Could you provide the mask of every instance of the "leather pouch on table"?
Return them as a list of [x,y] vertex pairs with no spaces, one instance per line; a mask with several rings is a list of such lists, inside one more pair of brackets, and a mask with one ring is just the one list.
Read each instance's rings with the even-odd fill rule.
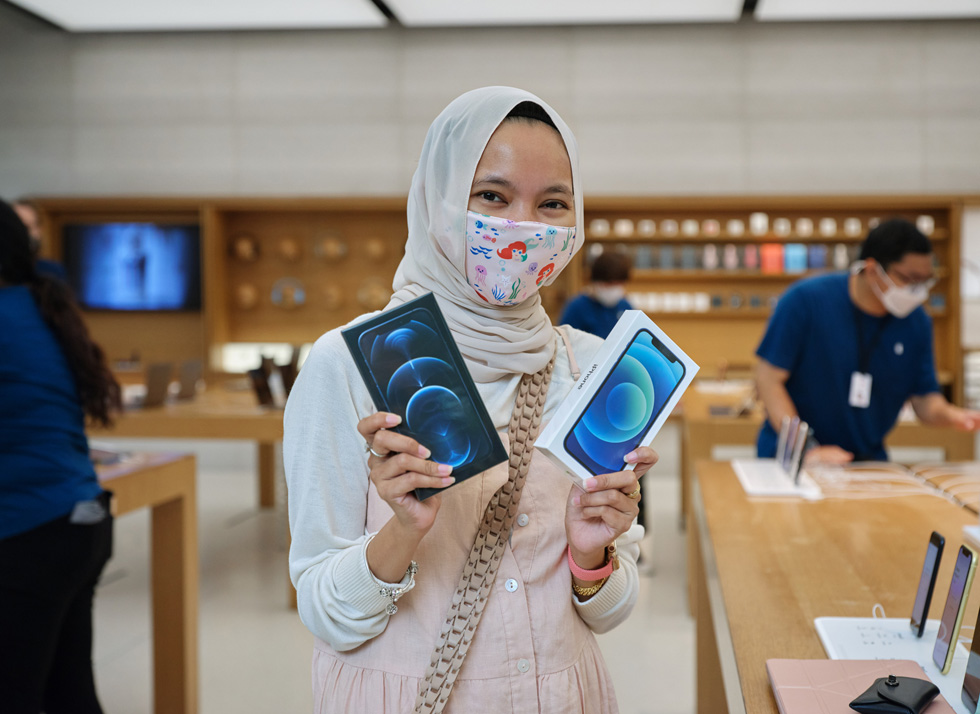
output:
[[921,714],[939,694],[939,688],[930,681],[909,677],[898,677],[891,674],[889,677],[876,679],[872,686],[862,694],[849,703],[852,710],[868,714]]

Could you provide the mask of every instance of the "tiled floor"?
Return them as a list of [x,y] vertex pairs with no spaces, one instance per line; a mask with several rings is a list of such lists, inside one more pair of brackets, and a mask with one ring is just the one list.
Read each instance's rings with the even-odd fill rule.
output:
[[[310,664],[312,638],[286,603],[285,520],[281,509],[260,511],[255,508],[255,484],[250,460],[241,458],[242,447],[231,442],[202,446],[200,442],[118,442],[121,447],[193,450],[199,454],[198,494],[200,557],[200,698],[202,714],[274,714],[311,711]],[[644,498],[652,531],[644,542],[648,568],[642,580],[640,600],[630,620],[616,630],[598,638],[614,678],[622,714],[690,714],[694,709],[694,623],[686,612],[684,536],[678,529],[679,489],[673,435],[663,433],[662,462],[646,480]],[[115,554],[107,568],[96,599],[96,675],[101,699],[107,714],[137,714],[151,710],[148,572],[148,519],[145,513],[133,513],[117,520]]]

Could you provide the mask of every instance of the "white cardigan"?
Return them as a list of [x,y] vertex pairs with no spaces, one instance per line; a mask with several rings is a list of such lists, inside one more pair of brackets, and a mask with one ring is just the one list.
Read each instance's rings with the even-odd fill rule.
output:
[[[379,594],[379,584],[367,566],[366,547],[373,535],[365,530],[369,482],[365,442],[355,428],[359,420],[376,411],[338,328],[323,335],[315,344],[293,388],[285,410],[283,451],[288,492],[288,510],[292,541],[289,556],[290,577],[297,590],[299,616],[309,630],[340,652],[352,649],[383,632],[389,617],[385,609],[389,601]],[[636,601],[639,583],[636,564],[643,528],[635,524],[617,543],[621,565],[595,597],[581,603],[568,591],[581,618],[596,632],[608,631],[628,616]],[[506,433],[520,376],[516,375],[509,380],[477,385],[496,427]],[[565,343],[558,338],[558,354],[543,418],[546,423],[574,384]],[[564,326],[578,363],[587,364],[603,341],[598,337]]]

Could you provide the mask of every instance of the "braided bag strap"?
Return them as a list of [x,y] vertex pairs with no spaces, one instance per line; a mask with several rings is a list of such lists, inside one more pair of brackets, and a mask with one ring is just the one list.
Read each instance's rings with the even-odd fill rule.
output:
[[516,516],[521,492],[525,483],[555,361],[554,356],[547,366],[534,375],[524,375],[520,385],[508,432],[510,442],[509,479],[493,496],[488,504],[477,535],[465,565],[437,645],[434,651],[413,710],[417,714],[439,714],[445,707],[484,610],[486,602],[495,579],[513,522]]

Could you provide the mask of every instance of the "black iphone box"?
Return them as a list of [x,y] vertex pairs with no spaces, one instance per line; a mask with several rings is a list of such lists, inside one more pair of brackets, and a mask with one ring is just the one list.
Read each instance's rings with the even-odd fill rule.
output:
[[[403,420],[394,430],[410,436],[429,449],[433,461],[452,465],[456,484],[506,460],[508,456],[432,294],[429,293],[343,330],[342,334],[378,410],[398,414]],[[416,489],[417,498],[424,499],[444,489]]]

